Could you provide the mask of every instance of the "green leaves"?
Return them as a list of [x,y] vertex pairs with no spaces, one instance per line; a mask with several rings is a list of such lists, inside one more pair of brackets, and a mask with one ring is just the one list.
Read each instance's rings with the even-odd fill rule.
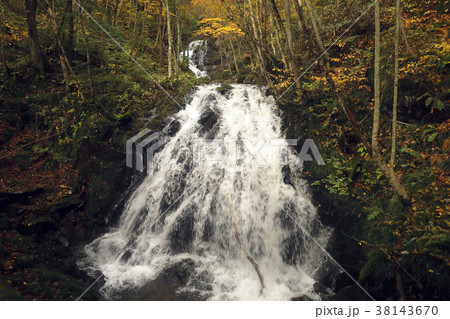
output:
[[404,153],[409,154],[417,158],[421,158],[420,153],[416,151],[406,147],[404,147],[399,150],[400,153]]
[[370,212],[368,216],[367,215],[367,220],[370,221],[374,220],[374,219],[382,213],[382,209],[378,207],[371,207],[367,209]]

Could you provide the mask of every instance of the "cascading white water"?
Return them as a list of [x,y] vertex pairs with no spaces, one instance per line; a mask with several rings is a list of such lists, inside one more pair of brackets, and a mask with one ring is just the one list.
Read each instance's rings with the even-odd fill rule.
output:
[[180,57],[187,57],[189,65],[190,70],[199,78],[204,77],[208,77],[207,73],[204,69],[204,61],[206,53],[206,47],[207,43],[206,40],[195,40],[190,43],[187,50],[183,51]]
[[[299,175],[301,167],[292,165],[296,162],[294,153],[287,151],[290,167],[281,164],[279,148],[263,147],[259,152],[267,165],[263,165],[250,156],[243,140],[251,141],[254,146],[262,139],[266,141],[282,139],[281,123],[274,97],[265,95],[265,89],[252,85],[234,85],[224,93],[218,93],[218,83],[198,87],[183,110],[178,113],[175,120],[181,124],[179,130],[154,158],[155,168],[152,175],[148,175],[129,198],[117,226],[87,246],[79,266],[92,274],[102,271],[105,281],[101,291],[105,298],[115,299],[123,290],[139,288],[157,278],[165,269],[189,260],[194,266],[187,275],[186,285],[178,289],[183,293],[190,293],[212,300],[288,300],[293,297],[307,295],[313,299],[320,299],[313,291],[313,274],[323,261],[323,255],[302,228],[312,235],[321,245],[326,245],[330,231],[322,229],[311,200],[307,184]],[[208,160],[200,156],[200,163],[194,160],[193,152],[200,139],[215,138],[221,145],[219,152],[226,154],[234,152],[235,161],[230,163],[228,155],[218,160]],[[257,274],[235,238],[235,228],[244,247],[259,265],[266,287],[262,290]],[[202,143],[202,154],[218,153],[217,143]],[[238,140],[233,150],[232,144],[220,141]],[[237,218],[237,228],[233,227],[232,213]]]

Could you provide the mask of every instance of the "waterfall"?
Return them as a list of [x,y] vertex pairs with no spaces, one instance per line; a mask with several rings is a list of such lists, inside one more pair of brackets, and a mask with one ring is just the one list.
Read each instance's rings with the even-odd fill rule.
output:
[[199,78],[204,77],[208,77],[207,73],[204,69],[204,60],[206,55],[207,41],[205,40],[195,40],[190,43],[187,50],[181,53],[181,57],[188,57],[188,64],[191,71]]
[[[326,258],[310,237],[325,246],[331,233],[321,225],[316,215],[307,183],[301,178],[301,166],[295,166],[296,155],[283,141],[285,164],[281,162],[279,147],[260,147],[261,162],[249,155],[246,145],[257,145],[261,140],[268,145],[271,140],[282,141],[281,119],[274,98],[266,95],[266,89],[255,85],[235,84],[226,90],[219,89],[219,84],[200,85],[189,97],[185,109],[177,113],[172,122],[177,124],[170,140],[155,156],[153,173],[146,176],[127,201],[117,225],[85,247],[79,266],[93,276],[103,273],[105,278],[100,291],[106,299],[120,298],[121,291],[132,290],[150,284],[168,270],[181,266],[184,276],[184,285],[177,287],[177,293],[196,295],[201,299],[218,300],[288,300],[293,297],[305,295],[318,301],[319,296],[314,293],[312,276]],[[197,67],[203,64],[206,43],[195,41],[189,45],[190,69],[198,76],[208,76]],[[243,246],[258,264],[265,283],[263,291],[255,270],[236,240],[232,213],[236,220],[236,228]],[[203,157],[194,150],[200,146]]]

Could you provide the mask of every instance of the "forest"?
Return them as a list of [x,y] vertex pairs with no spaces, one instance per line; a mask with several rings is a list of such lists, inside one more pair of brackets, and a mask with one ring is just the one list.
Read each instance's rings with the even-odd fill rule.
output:
[[[179,111],[191,102],[186,98],[200,86],[219,83],[218,91],[229,92],[235,83],[265,87],[276,102],[284,139],[313,139],[326,165],[307,162],[299,173],[306,182],[323,227],[333,228],[333,238],[325,248],[340,266],[330,262],[323,268],[315,290],[322,300],[367,300],[361,287],[377,300],[447,300],[450,296],[450,201],[449,191],[450,147],[448,0],[0,0],[0,300],[77,300],[103,300],[101,281],[86,291],[100,273],[86,273],[77,262],[80,249],[116,224],[125,205],[122,199],[135,181],[146,177],[125,165],[125,146],[127,141],[141,130],[162,131]],[[187,283],[179,273],[185,274],[187,267],[165,272],[146,293],[149,300],[204,300],[203,295],[177,295],[170,290]],[[198,78],[191,70],[186,54],[193,40],[206,40],[208,47],[204,67],[209,76]],[[246,236],[239,236],[234,214],[231,228],[241,247],[246,245]],[[300,263],[302,251],[294,245],[288,259],[293,263]],[[342,268],[357,281],[336,270]],[[123,299],[141,299],[135,293]],[[258,260],[257,248],[252,247],[253,256]]]

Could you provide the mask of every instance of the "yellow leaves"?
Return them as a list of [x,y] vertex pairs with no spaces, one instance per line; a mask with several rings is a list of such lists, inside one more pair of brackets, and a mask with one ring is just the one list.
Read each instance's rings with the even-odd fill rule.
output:
[[196,32],[197,35],[210,36],[214,38],[217,38],[224,35],[240,36],[244,35],[243,31],[233,22],[228,22],[221,18],[205,18],[198,23],[205,26]]

